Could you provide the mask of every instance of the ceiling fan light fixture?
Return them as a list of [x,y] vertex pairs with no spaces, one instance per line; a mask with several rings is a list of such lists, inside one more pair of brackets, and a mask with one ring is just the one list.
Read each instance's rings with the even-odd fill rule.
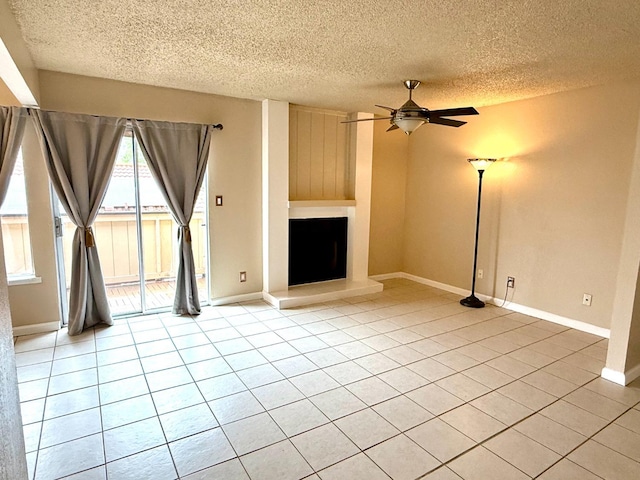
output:
[[425,119],[415,118],[396,118],[394,121],[395,125],[396,125],[408,135],[412,133],[422,125],[425,123]]

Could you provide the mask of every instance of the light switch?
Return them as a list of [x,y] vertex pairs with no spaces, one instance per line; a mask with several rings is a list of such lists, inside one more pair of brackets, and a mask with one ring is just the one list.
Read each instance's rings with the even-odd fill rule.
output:
[[215,198],[215,205],[218,206],[223,206],[223,196],[219,195],[218,194]]

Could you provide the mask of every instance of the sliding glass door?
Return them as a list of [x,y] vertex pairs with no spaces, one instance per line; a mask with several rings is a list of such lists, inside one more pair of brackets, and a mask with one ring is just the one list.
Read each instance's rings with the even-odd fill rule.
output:
[[[136,142],[128,130],[121,143],[107,192],[93,228],[112,315],[116,316],[167,310],[173,305],[177,265],[177,226]],[[206,182],[202,187],[191,223],[192,243],[201,303],[206,303],[209,296],[206,276],[207,270]],[[70,273],[71,251],[71,242],[75,228],[60,206],[63,256],[66,271]],[[70,278],[66,278],[67,296]]]
[[[162,309],[172,305],[175,291],[175,279],[178,267],[177,248],[177,225],[173,218],[162,194],[151,174],[144,157],[139,153],[137,165],[137,178],[138,184],[143,263],[144,269],[143,296],[147,310]],[[192,246],[201,303],[208,298],[206,275],[207,262],[206,221],[206,182],[202,187],[190,225],[192,236]],[[134,141],[134,154],[140,151]]]

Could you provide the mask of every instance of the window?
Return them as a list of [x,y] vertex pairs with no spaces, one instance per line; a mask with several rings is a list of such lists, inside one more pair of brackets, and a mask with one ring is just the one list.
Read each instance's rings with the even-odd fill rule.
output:
[[17,280],[34,276],[31,245],[29,231],[27,201],[23,163],[22,150],[20,150],[14,167],[5,199],[0,211],[0,218],[2,225],[2,232],[5,262],[8,280]]

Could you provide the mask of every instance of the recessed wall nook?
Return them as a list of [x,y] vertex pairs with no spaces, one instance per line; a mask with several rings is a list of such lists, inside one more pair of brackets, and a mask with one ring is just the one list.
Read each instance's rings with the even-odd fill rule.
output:
[[[369,237],[373,139],[373,125],[369,122],[346,124],[340,122],[348,119],[367,118],[370,114],[348,114],[291,105],[285,102],[265,100],[263,106],[263,295],[269,303],[281,309],[382,291],[382,284],[368,278]],[[347,217],[347,245],[346,278],[289,286],[289,219],[313,219]]]

